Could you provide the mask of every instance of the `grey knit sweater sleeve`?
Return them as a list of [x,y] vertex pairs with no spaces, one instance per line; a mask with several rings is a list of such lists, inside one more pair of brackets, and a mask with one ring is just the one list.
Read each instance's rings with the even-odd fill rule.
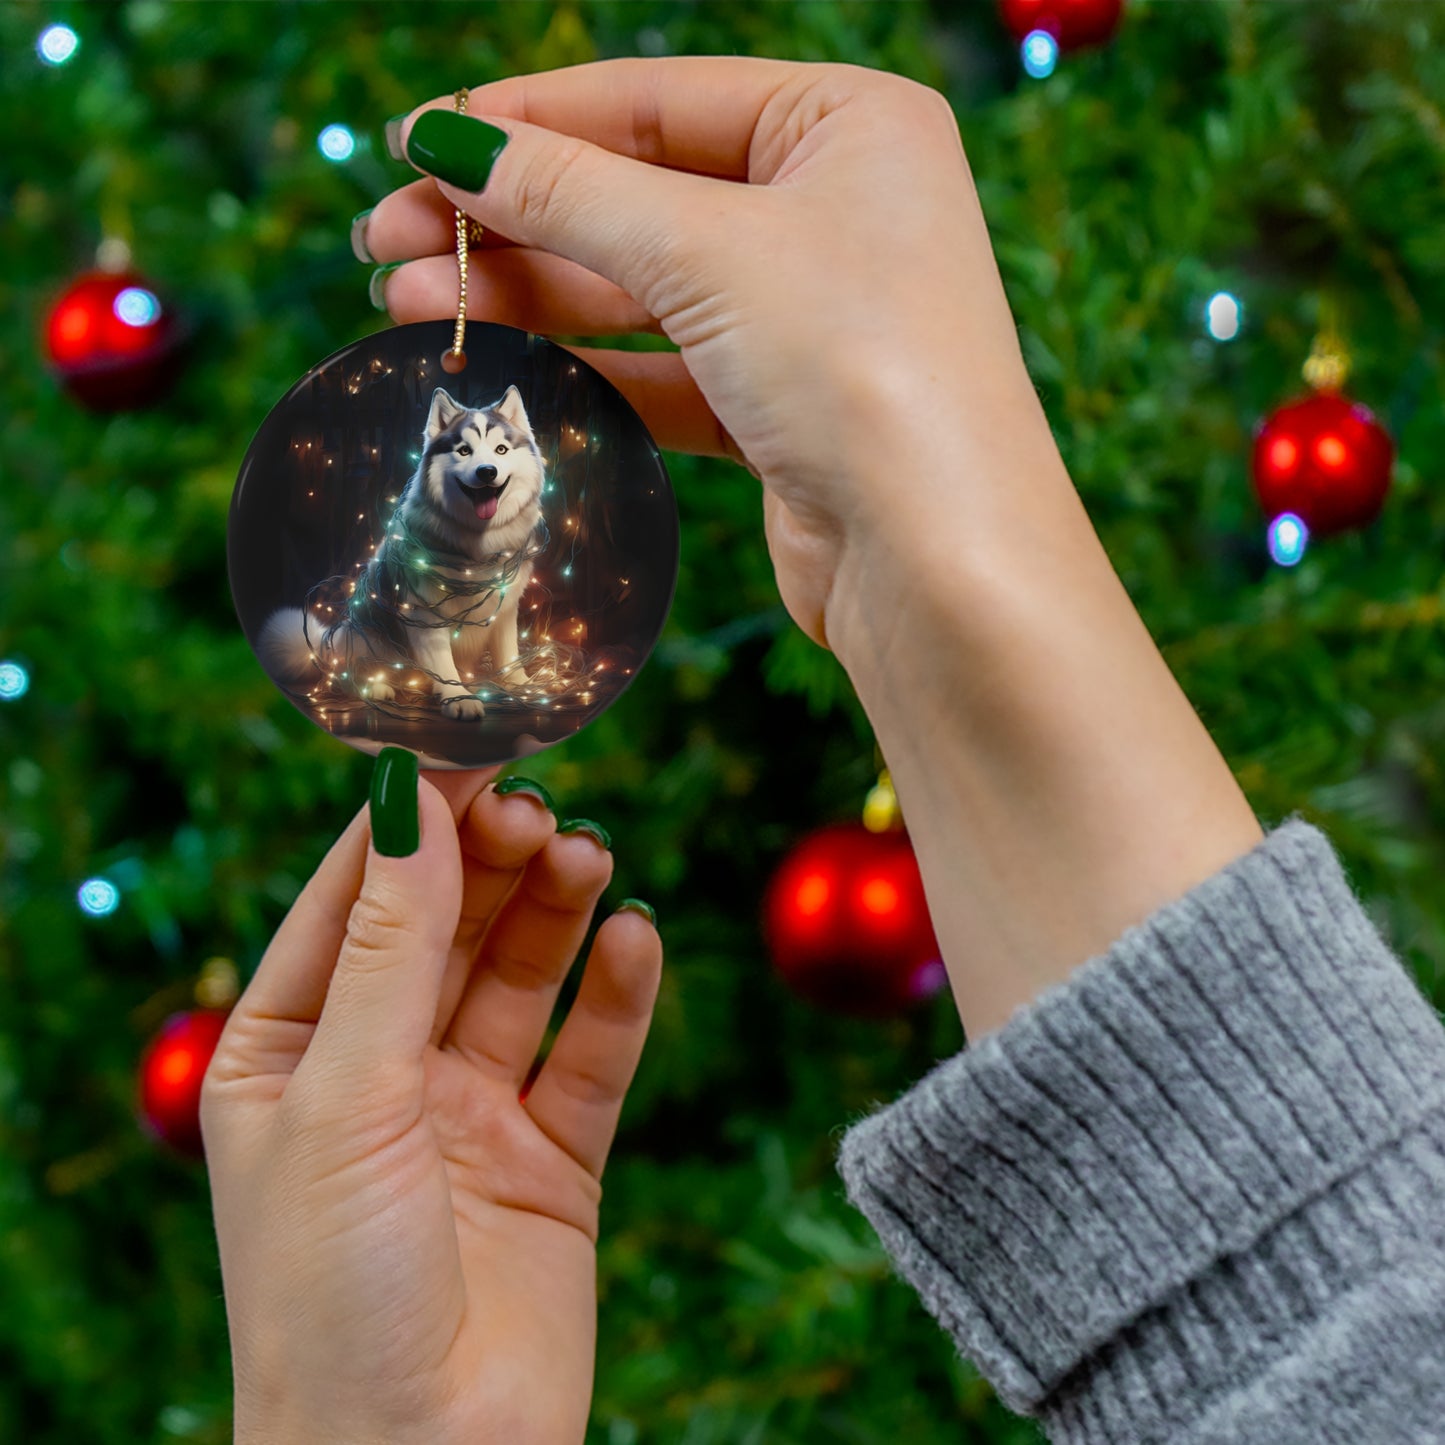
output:
[[987,1037],[941,1064],[901,1098],[850,1128],[838,1159],[849,1196],[878,1232],[898,1271],[1012,1409],[1041,1416],[1050,1439],[1072,1445],[1151,1442],[1385,1445],[1445,1441],[1445,1029],[1358,902],[1326,834],[1294,815],[1247,854],[1154,914]]

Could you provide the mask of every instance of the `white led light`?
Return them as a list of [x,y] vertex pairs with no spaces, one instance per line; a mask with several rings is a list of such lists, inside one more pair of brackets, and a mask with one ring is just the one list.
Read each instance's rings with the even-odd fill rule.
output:
[[52,66],[61,66],[74,57],[79,45],[79,40],[75,31],[66,25],[56,24],[46,28],[38,38],[36,47],[38,55],[46,63]]
[[339,163],[350,159],[356,148],[355,136],[347,126],[333,123],[322,130],[318,138],[318,146],[322,154],[330,161]]
[[1023,66],[1027,74],[1034,78],[1045,78],[1052,74],[1056,66],[1059,53],[1058,43],[1052,34],[1041,29],[1030,32],[1021,44],[1021,55]]
[[138,287],[127,287],[117,295],[113,304],[113,312],[119,320],[128,325],[140,328],[151,324],[159,318],[162,309],[158,299],[151,291]]
[[13,701],[19,699],[28,691],[30,678],[27,670],[21,665],[12,661],[0,662],[0,701]]
[[1205,324],[1209,335],[1218,341],[1228,341],[1238,335],[1242,322],[1242,307],[1238,300],[1229,293],[1221,291],[1210,298],[1205,310]]
[[1294,566],[1302,559],[1309,539],[1309,531],[1303,520],[1294,513],[1286,512],[1279,515],[1271,522],[1268,533],[1268,547],[1272,559],[1280,566]]
[[120,902],[120,893],[116,886],[107,879],[97,877],[86,880],[79,889],[77,896],[80,907],[87,914],[97,917],[106,916],[114,912]]

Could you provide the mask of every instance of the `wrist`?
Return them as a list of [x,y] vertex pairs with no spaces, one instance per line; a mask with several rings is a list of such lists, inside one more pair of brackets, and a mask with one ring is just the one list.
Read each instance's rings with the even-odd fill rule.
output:
[[1260,841],[1261,829],[1228,766],[1170,672],[1108,559],[1053,447],[1026,436],[966,475],[966,494],[953,508],[931,507],[853,538],[842,559],[827,616],[829,643],[852,679],[887,762],[922,873],[932,919],[965,1029],[971,1038],[990,1030],[1162,905],[1177,898]]

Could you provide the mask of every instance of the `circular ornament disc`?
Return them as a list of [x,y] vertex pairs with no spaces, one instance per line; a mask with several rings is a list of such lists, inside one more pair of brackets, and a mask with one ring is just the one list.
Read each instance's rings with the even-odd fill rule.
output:
[[556,344],[513,327],[468,322],[463,370],[452,376],[441,369],[454,323],[439,321],[394,326],[338,351],[303,377],[266,417],[247,452],[233,495],[228,528],[228,569],[233,599],[244,633],[267,674],[306,717],[354,747],[372,754],[391,744],[415,752],[426,769],[474,768],[510,762],[571,736],[618,698],[636,676],[662,633],[679,574],[679,522],[673,490],[657,447],[634,410],[604,376]]

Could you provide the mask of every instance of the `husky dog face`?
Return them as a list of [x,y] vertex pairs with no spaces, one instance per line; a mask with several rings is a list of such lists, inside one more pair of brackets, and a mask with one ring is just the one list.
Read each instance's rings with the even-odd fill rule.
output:
[[428,505],[467,535],[502,531],[523,512],[534,508],[541,491],[543,468],[540,454],[518,388],[513,384],[495,406],[471,409],[458,404],[443,388],[434,393],[426,425],[420,477]]

